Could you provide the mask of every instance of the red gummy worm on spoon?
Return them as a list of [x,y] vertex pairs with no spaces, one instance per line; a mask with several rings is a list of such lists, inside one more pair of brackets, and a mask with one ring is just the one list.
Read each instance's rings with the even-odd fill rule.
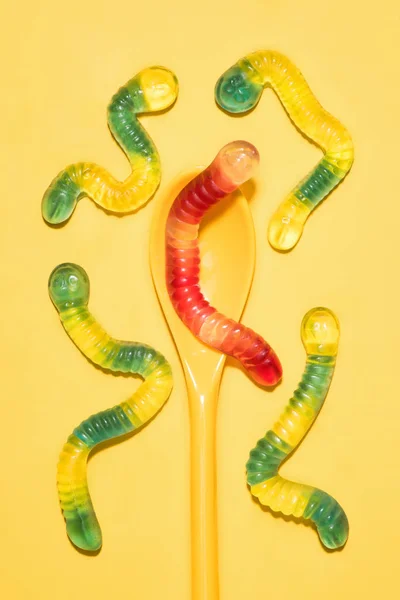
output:
[[198,233],[201,222],[208,210],[220,200],[235,190],[243,183],[252,177],[259,163],[259,155],[257,149],[246,141],[235,141],[224,146],[210,165],[196,177],[179,193],[170,210],[166,226],[166,278],[169,295],[177,314],[189,329],[204,343],[239,360],[254,381],[264,386],[272,386],[278,383],[282,375],[282,370],[280,362],[274,351],[263,338],[252,330],[218,312],[204,297],[199,286],[200,258],[198,242]]

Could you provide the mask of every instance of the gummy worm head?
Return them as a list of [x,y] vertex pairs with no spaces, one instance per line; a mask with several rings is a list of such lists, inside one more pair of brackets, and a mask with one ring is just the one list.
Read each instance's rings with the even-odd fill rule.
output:
[[220,150],[210,167],[214,181],[224,192],[229,193],[235,189],[254,175],[258,168],[260,158],[257,150],[250,142],[239,140],[227,144]]
[[78,265],[71,263],[64,263],[57,266],[52,272],[49,278],[48,286],[51,299],[59,311],[74,307],[85,306],[88,302],[89,298],[90,284],[88,276],[84,269]]
[[258,76],[250,67],[246,69],[248,63],[242,60],[226,71],[218,80],[215,89],[215,98],[218,105],[223,109],[230,113],[241,113],[246,112],[255,107],[259,100],[264,87],[260,81]]
[[160,111],[166,109],[174,103],[178,94],[178,81],[174,73],[163,67],[151,67],[140,72],[137,77],[144,96],[146,106],[149,111]]
[[304,316],[301,327],[301,335],[307,354],[333,356],[337,354],[339,338],[340,334],[339,323],[333,312],[326,308],[322,307],[318,307],[311,310]]
[[68,220],[76,207],[79,198],[81,194],[81,188],[71,178],[66,170],[58,176],[52,183],[44,195],[42,201],[42,214],[44,219],[51,224],[61,224]]

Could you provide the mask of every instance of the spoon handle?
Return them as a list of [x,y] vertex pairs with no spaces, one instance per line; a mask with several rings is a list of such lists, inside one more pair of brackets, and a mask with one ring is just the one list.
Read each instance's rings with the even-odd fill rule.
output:
[[[190,372],[185,369],[186,382],[188,390],[191,443],[190,451],[191,485],[191,553],[192,575],[192,600],[219,600],[218,553],[217,506],[216,471],[216,425],[218,396],[222,369],[217,369],[207,383],[203,385],[195,380]],[[222,362],[226,357],[221,357]]]

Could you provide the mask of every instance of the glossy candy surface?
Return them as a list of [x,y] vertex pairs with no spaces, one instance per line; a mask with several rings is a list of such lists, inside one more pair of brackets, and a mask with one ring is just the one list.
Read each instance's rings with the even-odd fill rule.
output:
[[259,499],[260,503],[277,512],[310,520],[316,525],[321,541],[327,549],[338,549],[346,543],[349,527],[346,515],[336,500],[327,493],[317,488],[289,481],[279,476],[279,469],[282,463],[300,443],[316,418],[327,395],[335,366],[339,337],[339,324],[334,314],[326,308],[315,308],[308,312],[303,319],[301,330],[302,339],[307,355],[306,367],[301,381],[277,423],[265,435],[251,452],[246,466],[248,483],[251,487],[251,493]]
[[151,67],[140,72],[114,95],[108,107],[108,123],[112,134],[127,156],[131,164],[132,172],[123,182],[118,181],[104,168],[89,162],[82,162],[70,165],[56,176],[45,193],[42,202],[42,216],[48,223],[59,224],[69,219],[79,199],[83,196],[88,196],[103,208],[111,212],[122,213],[133,211],[141,207],[153,196],[159,185],[161,177],[160,159],[156,148],[150,137],[137,119],[138,114],[162,111],[171,106],[177,98],[178,84],[176,77],[172,72],[162,67]]
[[200,258],[198,242],[198,234],[201,221],[208,210],[220,200],[235,190],[252,176],[260,160],[256,148],[247,142],[235,141],[222,148],[210,166],[193,179],[179,194],[172,205],[166,224],[166,275],[168,294],[177,313],[193,334],[206,344],[239,360],[252,378],[258,383],[265,386],[275,385],[280,380],[282,373],[281,365],[275,353],[263,338],[250,329],[221,314],[204,297],[199,286]]
[[[172,203],[178,194],[202,169],[198,168],[180,176],[156,199],[152,220],[150,243],[150,261],[153,279],[159,300],[182,363],[187,388],[190,430],[190,522],[191,554],[191,600],[217,600],[219,596],[218,542],[216,430],[219,392],[226,356],[205,345],[192,334],[179,317],[172,304],[167,288],[165,270],[166,259],[165,232],[167,219]],[[201,252],[205,262],[201,277],[201,285],[210,302],[218,306],[236,320],[240,318],[250,290],[253,277],[255,261],[255,236],[253,220],[248,201],[239,188],[212,211],[202,228],[200,239]]]
[[87,461],[90,451],[98,444],[136,430],[143,425],[157,413],[169,397],[172,387],[172,372],[169,364],[161,354],[149,346],[139,343],[119,341],[109,336],[88,310],[89,290],[89,280],[87,274],[80,266],[70,263],[64,263],[55,268],[49,279],[49,291],[51,299],[59,312],[61,321],[68,335],[85,356],[94,363],[106,369],[124,373],[138,374],[145,380],[130,399],[112,408],[91,416],[80,424],[67,439],[60,456],[57,474],[57,483],[60,502],[66,522],[68,536],[75,545],[83,550],[96,551],[101,547],[102,540],[101,530],[94,511],[88,488],[87,477]]
[[324,156],[314,169],[294,188],[280,206],[270,221],[268,235],[270,245],[279,250],[289,250],[294,247],[301,237],[306,220],[311,213],[348,173],[353,162],[353,143],[349,133],[343,125],[323,108],[312,92],[300,71],[289,59],[279,52],[267,50],[252,53],[241,59],[221,76],[216,85],[215,95],[218,105],[228,112],[236,114],[248,111],[256,106],[265,87],[270,86],[275,91],[292,121],[300,131],[324,151]]

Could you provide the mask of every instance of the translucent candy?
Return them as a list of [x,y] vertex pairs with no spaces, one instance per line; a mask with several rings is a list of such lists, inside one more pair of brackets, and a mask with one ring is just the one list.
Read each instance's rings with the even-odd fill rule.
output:
[[289,116],[302,133],[324,150],[324,156],[314,169],[293,189],[274,214],[269,224],[268,237],[270,243],[276,250],[287,251],[294,247],[301,237],[306,220],[311,213],[348,173],[353,162],[353,143],[349,133],[342,124],[322,107],[312,92],[301,73],[289,59],[280,53],[270,50],[266,50],[247,55],[224,73],[217,82],[215,90],[216,102],[227,112],[236,114],[245,112],[255,107],[265,87],[270,86],[277,94]]
[[268,431],[251,452],[247,465],[247,480],[253,495],[257,497],[261,503],[276,512],[311,520],[316,526],[322,543],[329,549],[337,549],[344,545],[347,540],[349,527],[346,515],[337,501],[325,492],[313,487],[289,481],[280,476],[278,471],[281,465],[300,443],[315,420],[327,395],[334,371],[339,338],[339,324],[334,314],[328,309],[319,307],[311,310],[304,317],[301,328],[301,337],[307,353],[306,367],[301,381],[281,416],[272,429]]
[[200,340],[212,347],[239,360],[252,378],[258,383],[265,386],[275,385],[281,379],[282,369],[278,358],[267,342],[259,335],[250,329],[221,314],[205,300],[199,285],[200,259],[198,240],[199,226],[208,209],[251,177],[258,166],[259,156],[256,148],[247,142],[237,141],[224,146],[210,166],[189,183],[179,194],[172,205],[167,222],[166,232],[167,287],[173,305],[180,318]]
[[80,424],[67,439],[60,456],[57,473],[57,483],[60,502],[66,522],[68,536],[75,545],[83,550],[95,551],[102,546],[102,536],[89,493],[87,481],[87,459],[92,448],[105,441],[121,436],[142,426],[158,412],[169,397],[172,387],[172,372],[169,364],[161,354],[149,346],[140,343],[119,341],[109,336],[88,310],[89,290],[89,280],[87,274],[80,266],[70,263],[65,263],[55,268],[49,279],[49,290],[50,296],[60,315],[61,322],[69,336],[86,357],[99,366],[114,371],[141,375],[145,379],[137,391],[126,401],[112,408],[91,416]]
[[83,162],[70,165],[54,179],[45,193],[42,202],[42,216],[48,223],[59,224],[69,219],[81,197],[88,196],[104,209],[119,213],[131,212],[143,206],[154,194],[158,187],[161,177],[160,159],[156,148],[150,137],[137,119],[138,114],[162,111],[168,108],[175,102],[178,92],[178,83],[174,73],[162,67],[151,67],[140,72],[114,95],[108,108],[108,123],[112,134],[127,156],[131,164],[132,172],[125,181],[121,182],[115,179],[107,170],[93,163]]

